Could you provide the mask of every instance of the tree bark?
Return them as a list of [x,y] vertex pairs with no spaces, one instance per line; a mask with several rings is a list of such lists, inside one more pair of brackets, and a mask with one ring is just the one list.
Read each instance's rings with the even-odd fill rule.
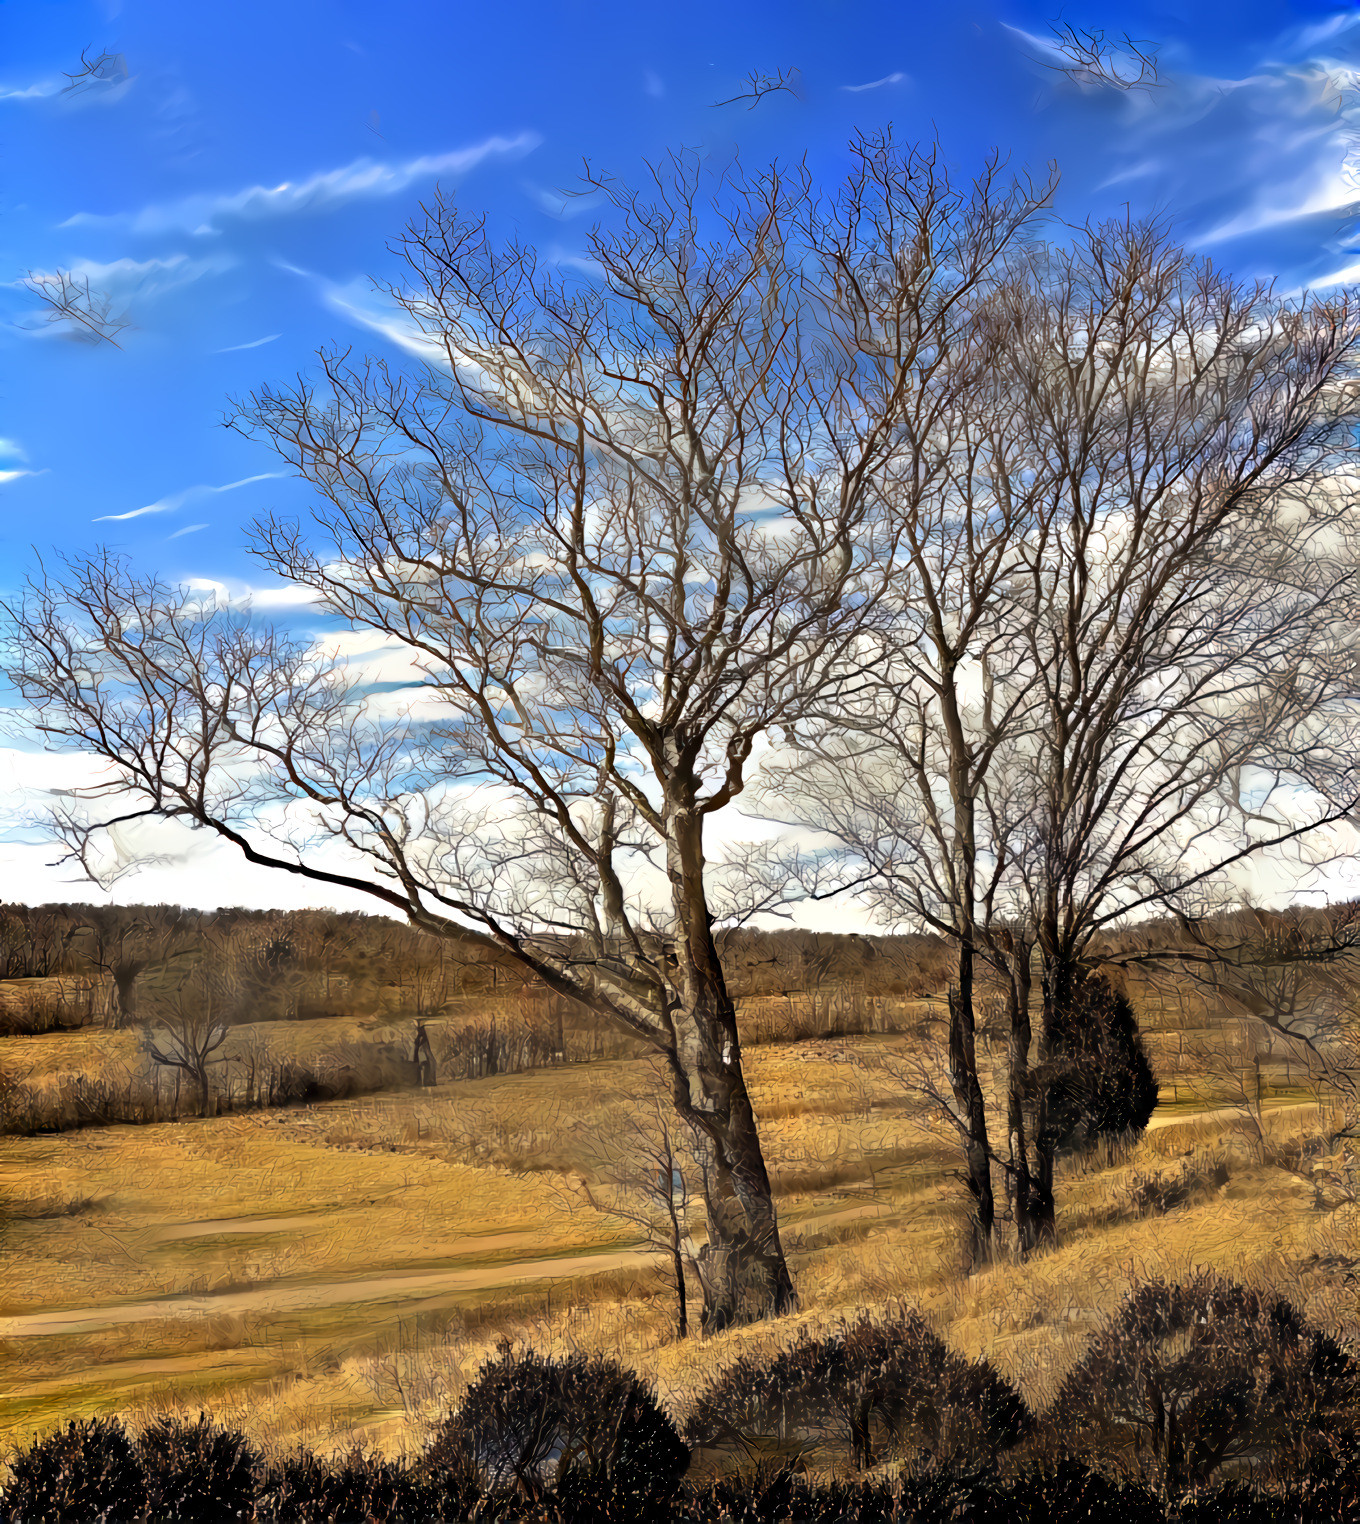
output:
[[1032,1214],[1033,1181],[1031,1176],[1026,1118],[1030,1094],[1029,1058],[1032,1040],[1032,1027],[1029,1010],[1032,982],[1030,949],[1020,944],[1012,955],[1009,1001],[1008,1083],[1007,1094],[1010,1172],[1007,1180],[1018,1246],[1022,1256],[1028,1255],[1037,1244],[1037,1233]]
[[714,937],[703,882],[702,815],[696,807],[697,782],[677,767],[666,803],[667,866],[676,925],[671,982],[678,995],[667,1014],[676,1039],[671,1053],[673,1097],[677,1110],[697,1131],[709,1238],[699,1255],[704,1331],[710,1332],[792,1310],[796,1299],[780,1238],[771,1186],[743,1073],[734,1004],[727,989]]
[[959,962],[959,986],[949,996],[949,1067],[951,1087],[957,1107],[966,1124],[965,1148],[967,1188],[972,1199],[971,1222],[967,1248],[970,1269],[992,1260],[995,1208],[984,1100],[976,1065],[973,995],[973,954],[970,944],[961,943]]

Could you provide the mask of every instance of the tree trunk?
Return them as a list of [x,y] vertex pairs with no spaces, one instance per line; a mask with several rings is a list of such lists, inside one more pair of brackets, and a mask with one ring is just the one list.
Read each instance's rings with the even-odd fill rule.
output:
[[114,1025],[116,1029],[125,1029],[133,1023],[135,1011],[135,984],[140,971],[140,966],[134,967],[116,967],[113,971],[113,981],[115,996]]
[[[1057,1242],[1054,1188],[1055,1148],[1047,1117],[1047,1084],[1038,1087],[1034,1136],[1034,1165],[1031,1213],[1037,1242],[1052,1245]],[[1057,1031],[1057,1013],[1071,997],[1071,964],[1058,947],[1056,936],[1051,936],[1044,953],[1042,979],[1042,1021],[1039,1058],[1041,1065],[1048,1066],[1053,1060],[1052,1032]]]
[[1008,1087],[1007,1092],[1010,1170],[1008,1185],[1018,1247],[1022,1257],[1031,1252],[1038,1240],[1032,1213],[1033,1184],[1030,1169],[1026,1114],[1029,1101],[1029,1057],[1032,1039],[1032,1027],[1029,1010],[1032,982],[1030,949],[1022,945],[1017,947],[1011,960],[1011,984],[1009,995]]
[[200,1116],[209,1117],[210,1093],[209,1081],[206,1069],[198,1069],[193,1076],[198,1090]]
[[985,1105],[976,1066],[973,996],[972,948],[966,943],[961,943],[959,961],[960,986],[949,995],[949,1074],[955,1103],[965,1121],[966,1186],[972,1199],[971,1220],[967,1249],[969,1269],[991,1261],[995,1209]]
[[779,1234],[775,1204],[744,1077],[734,1007],[722,972],[703,885],[702,817],[694,806],[698,779],[676,782],[677,768],[667,797],[667,863],[676,927],[670,983],[676,995],[667,1014],[676,1037],[671,1060],[673,1098],[678,1111],[697,1131],[709,1237],[698,1257],[704,1299],[703,1326],[706,1333],[792,1310],[796,1300]]

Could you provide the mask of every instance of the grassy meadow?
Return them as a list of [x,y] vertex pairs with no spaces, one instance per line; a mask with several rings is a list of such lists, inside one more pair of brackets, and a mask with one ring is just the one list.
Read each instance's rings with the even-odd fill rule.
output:
[[[1274,1071],[1255,1119],[1230,1068],[1149,1007],[1142,1015],[1164,1099],[1142,1140],[1060,1164],[1058,1249],[961,1273],[962,1200],[954,1142],[915,1096],[910,1079],[941,1013],[938,998],[899,999],[880,1023],[904,1030],[753,1043],[744,1055],[801,1304],[796,1316],[708,1338],[675,1339],[672,1287],[600,1164],[609,1143],[652,1103],[658,1077],[646,1057],[600,1059],[296,1106],[0,1139],[0,1444],[8,1449],[72,1416],[208,1410],[273,1449],[414,1451],[500,1339],[606,1353],[643,1372],[674,1411],[727,1359],[868,1310],[912,1304],[958,1352],[987,1355],[1039,1407],[1079,1356],[1091,1325],[1139,1278],[1210,1268],[1285,1296],[1317,1323],[1348,1338],[1360,1333],[1360,1207],[1311,1183],[1307,1143],[1323,1132],[1334,1097]],[[91,1027],[0,1039],[0,1072],[36,1085],[137,1066],[139,1033]],[[235,1027],[222,1056],[236,1059],[264,1040],[274,1053],[305,1057],[377,1042],[405,1052],[416,1018],[391,1007],[375,1013]],[[749,999],[742,1014],[753,1036],[779,1037],[779,998]],[[432,1034],[486,1012],[513,1015],[488,995],[429,1018]]]

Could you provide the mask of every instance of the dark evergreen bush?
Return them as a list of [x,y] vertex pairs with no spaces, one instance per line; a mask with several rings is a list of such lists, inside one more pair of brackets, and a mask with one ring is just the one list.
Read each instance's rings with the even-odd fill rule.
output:
[[1209,1482],[1224,1466],[1242,1462],[1286,1481],[1299,1481],[1319,1468],[1331,1475],[1340,1456],[1353,1452],[1360,1396],[1360,1371],[1334,1341],[1305,1323],[1291,1306],[1208,1274],[1181,1286],[1154,1280],[1135,1290],[1095,1336],[1088,1353],[1062,1386],[1050,1420],[1091,1454],[1137,1463],[1172,1498]]
[[512,1494],[536,1501],[552,1492],[559,1504],[576,1512],[607,1509],[609,1518],[646,1517],[665,1507],[689,1464],[689,1452],[648,1386],[633,1373],[606,1359],[575,1354],[562,1362],[529,1352],[514,1353],[507,1342],[472,1383],[458,1412],[445,1421],[426,1454],[426,1469],[432,1477],[458,1489],[474,1478],[483,1491],[495,1495]]
[[133,1444],[117,1420],[95,1419],[70,1422],[65,1430],[58,1430],[36,1440],[10,1463],[11,1477],[4,1494],[3,1517],[11,1524],[122,1524],[142,1518],[147,1499],[146,1476]]
[[261,1458],[241,1433],[216,1426],[202,1412],[194,1423],[170,1417],[160,1419],[141,1434],[136,1449],[145,1469],[150,1516],[161,1524],[216,1524],[220,1521],[253,1519],[261,1468]]
[[952,1353],[915,1311],[879,1323],[863,1315],[834,1334],[816,1338],[803,1331],[792,1346],[771,1357],[746,1357],[733,1362],[695,1401],[685,1429],[690,1444],[742,1451],[754,1446],[834,1446],[848,1450],[855,1465],[866,1468],[888,1453],[917,1453],[942,1466],[967,1466],[990,1460],[1028,1434],[1033,1421],[1019,1393],[986,1360],[968,1361]]
[[1143,1131],[1156,1106],[1159,1089],[1145,1052],[1131,1003],[1106,977],[1086,970],[1075,970],[1068,989],[1054,1003],[1047,1030],[1049,1057],[1035,1072],[1035,1080],[1045,1091],[1045,1116],[1039,1144],[1055,1150],[1077,1150],[1103,1137]]

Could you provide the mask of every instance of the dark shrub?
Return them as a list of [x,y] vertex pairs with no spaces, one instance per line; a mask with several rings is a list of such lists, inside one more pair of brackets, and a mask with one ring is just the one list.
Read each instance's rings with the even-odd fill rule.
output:
[[261,1516],[271,1524],[428,1524],[432,1520],[461,1520],[466,1512],[460,1499],[451,1506],[420,1482],[405,1466],[355,1452],[342,1461],[326,1463],[305,1452],[287,1460],[270,1475]]
[[971,1524],[1009,1524],[1019,1520],[1029,1524],[1065,1524],[1070,1521],[1108,1520],[1111,1524],[1162,1524],[1167,1516],[1157,1495],[1136,1484],[1113,1481],[1076,1459],[1064,1458],[1044,1467],[1026,1471],[1017,1476],[980,1485],[973,1490],[967,1517]]
[[145,1469],[151,1517],[166,1524],[216,1524],[221,1521],[253,1518],[261,1467],[260,1457],[240,1432],[219,1428],[201,1413],[195,1423],[172,1417],[162,1418],[145,1430],[137,1442],[137,1451]]
[[470,1386],[459,1411],[444,1422],[426,1454],[426,1468],[432,1478],[459,1489],[474,1479],[484,1492],[541,1499],[551,1491],[562,1504],[585,1517],[593,1507],[599,1517],[645,1516],[665,1505],[688,1466],[689,1452],[647,1385],[612,1361],[576,1354],[561,1362],[529,1352],[514,1354],[507,1341]]
[[972,1517],[959,1511],[966,1494],[948,1474],[903,1478],[899,1483],[842,1480],[815,1487],[789,1469],[763,1467],[714,1481],[707,1486],[691,1490],[669,1517],[683,1524],[784,1524],[791,1519],[800,1524],[917,1524],[939,1524]]
[[1319,1467],[1334,1471],[1336,1456],[1351,1449],[1356,1429],[1360,1371],[1334,1341],[1305,1323],[1291,1306],[1208,1274],[1181,1286],[1153,1280],[1129,1294],[1120,1310],[1096,1333],[1088,1354],[1063,1384],[1050,1419],[1084,1448],[1137,1462],[1171,1497],[1206,1483],[1226,1464],[1246,1462],[1282,1478],[1300,1480]]
[[141,1518],[146,1502],[146,1477],[131,1440],[117,1420],[71,1421],[65,1430],[58,1430],[37,1440],[11,1462],[11,1478],[4,1494],[3,1516],[12,1524],[119,1524]]
[[1040,1145],[1056,1150],[1078,1150],[1104,1137],[1143,1131],[1156,1105],[1159,1090],[1145,1052],[1131,1003],[1103,975],[1076,969],[1066,998],[1055,1001],[1047,1036],[1051,1058],[1034,1072],[1045,1093],[1045,1119]]
[[884,1450],[915,1451],[942,1466],[964,1466],[988,1461],[1029,1433],[1033,1420],[1017,1391],[984,1360],[968,1361],[952,1353],[913,1310],[884,1323],[864,1315],[829,1336],[814,1338],[805,1329],[794,1344],[771,1358],[751,1357],[735,1361],[696,1399],[685,1430],[692,1445],[742,1450],[763,1444],[809,1446],[832,1444],[849,1450],[857,1467],[872,1466]]

